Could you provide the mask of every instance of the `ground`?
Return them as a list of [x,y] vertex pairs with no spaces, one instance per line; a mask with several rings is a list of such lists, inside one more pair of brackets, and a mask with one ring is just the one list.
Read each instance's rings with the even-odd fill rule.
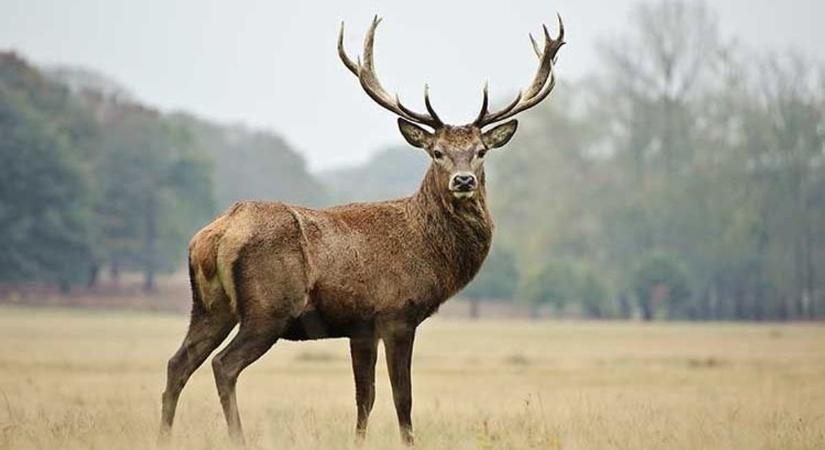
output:
[[[633,449],[656,448],[825,449],[825,326],[818,324],[653,324],[498,320],[474,322],[435,317],[419,328],[413,365],[414,417],[418,447],[430,449],[495,448]],[[104,312],[0,306],[0,448],[154,448],[167,358],[176,350],[186,326],[186,316],[165,313]],[[279,342],[268,354],[242,374],[239,384],[239,405],[251,448],[329,449],[357,447],[354,442],[354,392],[345,340],[308,343]],[[171,443],[174,448],[228,448],[228,439],[208,364],[203,365],[183,392]],[[400,448],[386,371],[380,359],[377,382],[377,398],[365,449]]]

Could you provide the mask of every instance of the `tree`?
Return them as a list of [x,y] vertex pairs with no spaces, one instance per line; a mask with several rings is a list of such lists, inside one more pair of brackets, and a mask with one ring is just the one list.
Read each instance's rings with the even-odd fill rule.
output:
[[656,317],[657,310],[664,308],[669,319],[679,318],[684,319],[693,317],[689,302],[691,293],[685,268],[675,257],[660,252],[656,252],[648,255],[643,258],[634,273],[632,284],[644,320],[649,321]]
[[267,200],[315,206],[320,206],[328,202],[327,192],[319,179],[309,172],[303,157],[274,132],[253,130],[239,125],[225,125],[208,122],[186,114],[177,114],[167,118],[176,126],[188,130],[192,146],[202,151],[214,164],[212,168],[214,184],[215,201],[218,209],[226,209],[236,201],[249,200]]
[[512,253],[503,248],[494,245],[478,274],[470,284],[462,291],[461,295],[469,299],[471,305],[470,316],[475,319],[480,316],[480,301],[508,301],[513,298],[519,278],[516,265]]
[[825,261],[825,244],[815,230],[822,230],[825,210],[822,200],[825,175],[825,129],[822,125],[825,121],[825,68],[806,62],[801,56],[792,54],[771,55],[758,65],[759,70],[750,93],[753,102],[749,111],[744,115],[749,187],[748,196],[755,206],[755,216],[760,218],[754,238],[754,251],[757,255],[757,294],[761,299],[767,296],[761,289],[772,286],[779,291],[781,316],[792,318],[812,318],[816,316],[817,305],[825,302],[822,292],[823,279],[818,276]]
[[340,168],[326,171],[320,175],[321,179],[325,180],[334,202],[371,201],[385,200],[410,195],[418,189],[428,164],[427,158],[415,150],[407,147],[391,147],[381,150],[374,154],[366,163],[352,167]]
[[574,266],[570,262],[554,260],[550,261],[527,274],[520,288],[520,298],[529,305],[532,319],[538,318],[541,305],[551,305],[558,313],[574,298],[577,288],[577,283]]
[[77,147],[83,143],[87,129],[68,125],[81,123],[83,116],[70,99],[66,90],[51,84],[14,54],[0,54],[0,175],[0,233],[3,237],[3,249],[0,253],[0,282],[17,282],[44,281],[60,285],[61,289],[68,290],[70,284],[83,276],[85,263],[92,251],[89,232],[91,213],[90,186],[88,182],[89,168],[83,162],[83,153]]
[[214,210],[210,159],[193,145],[193,139],[187,130],[167,120],[159,114],[136,104],[112,102],[103,99],[96,107],[106,112],[102,115],[103,137],[101,141],[102,155],[99,163],[102,197],[97,209],[102,224],[101,235],[107,254],[106,258],[117,272],[121,266],[141,269],[144,274],[144,289],[149,292],[155,290],[155,274],[161,270],[173,270],[179,266],[187,238],[212,215]]
[[605,318],[611,315],[611,309],[608,303],[609,299],[608,289],[599,274],[586,265],[580,265],[576,278],[576,286],[575,297],[581,305],[582,311],[587,318],[600,319]]

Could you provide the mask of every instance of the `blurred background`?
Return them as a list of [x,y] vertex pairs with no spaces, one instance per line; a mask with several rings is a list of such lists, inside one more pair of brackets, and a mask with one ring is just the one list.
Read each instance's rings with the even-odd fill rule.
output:
[[385,86],[419,108],[423,103],[423,83],[429,82],[436,109],[453,124],[468,121],[478,110],[484,80],[489,80],[494,101],[505,102],[529,82],[536,63],[526,35],[546,23],[555,35],[555,10],[565,18],[567,41],[557,65],[560,82],[548,101],[520,117],[522,127],[510,145],[488,158],[488,195],[497,226],[493,250],[477,279],[442,311],[448,315],[476,317],[556,317],[661,320],[804,320],[825,318],[825,45],[825,3],[818,1],[613,1],[531,0],[517,3],[425,0],[414,2],[173,2],[0,0],[0,303],[143,308],[186,311],[190,301],[184,268],[186,246],[191,234],[236,200],[265,199],[321,207],[345,202],[387,199],[414,193],[429,161],[424,153],[404,145],[391,116],[371,102],[336,57],[335,42],[340,20],[347,21],[345,47],[355,56],[373,13],[385,17],[377,36],[376,62]]

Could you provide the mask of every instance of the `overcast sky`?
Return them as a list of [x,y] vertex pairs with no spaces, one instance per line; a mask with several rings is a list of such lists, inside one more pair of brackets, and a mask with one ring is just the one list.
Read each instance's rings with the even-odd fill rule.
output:
[[[464,123],[476,114],[484,81],[489,80],[493,98],[511,94],[528,83],[536,66],[526,34],[538,31],[543,21],[555,29],[555,11],[565,18],[568,45],[562,51],[558,69],[562,78],[574,79],[594,68],[599,62],[593,46],[598,40],[621,34],[628,26],[628,14],[634,0],[556,0],[486,1],[474,0],[358,1],[192,0],[0,0],[0,49],[15,49],[36,63],[82,65],[99,71],[122,83],[142,101],[166,110],[182,109],[212,119],[274,130],[282,135],[317,169],[360,162],[384,145],[401,143],[392,115],[371,102],[336,57],[335,44],[340,19],[347,21],[346,46],[353,58],[359,54],[364,33],[373,13],[385,17],[376,37],[376,67],[387,90],[398,91],[407,104],[421,108],[424,81],[429,83],[435,107],[447,122]],[[825,0],[719,0],[707,2],[718,14],[723,34],[753,48],[786,49],[791,47],[825,62]]]

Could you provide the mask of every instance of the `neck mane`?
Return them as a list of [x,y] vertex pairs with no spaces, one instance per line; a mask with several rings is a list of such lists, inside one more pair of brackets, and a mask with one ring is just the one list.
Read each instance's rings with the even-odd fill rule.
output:
[[486,205],[485,178],[483,172],[479,177],[479,187],[474,196],[468,199],[457,199],[448,191],[446,178],[438,173],[438,169],[431,164],[417,193],[410,198],[411,209],[426,242],[431,248],[437,264],[444,277],[444,286],[450,296],[462,288],[473,278],[480,268],[489,250],[492,238],[493,222]]

